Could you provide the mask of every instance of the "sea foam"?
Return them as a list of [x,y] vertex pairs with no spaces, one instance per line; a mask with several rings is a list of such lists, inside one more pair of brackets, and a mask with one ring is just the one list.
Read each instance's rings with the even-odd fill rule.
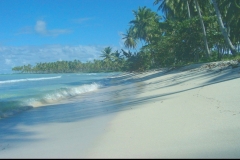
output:
[[21,82],[30,81],[36,81],[47,80],[52,79],[61,78],[61,76],[57,76],[53,77],[47,77],[33,78],[20,79],[8,80],[4,81],[0,81],[0,84],[13,83]]
[[36,97],[30,97],[27,99],[26,99],[19,101],[0,101],[0,118],[4,118],[15,114],[32,108],[37,107],[45,106],[53,104],[61,103],[61,101],[66,100],[75,96],[77,96],[81,94],[97,90],[98,89],[102,86],[101,85],[96,83],[91,83],[93,84],[86,84],[78,86],[73,87],[63,88],[57,89],[48,93],[46,93],[40,96]]
[[56,103],[62,100],[65,100],[81,94],[89,92],[94,91],[101,87],[101,85],[96,83],[91,83],[93,84],[85,84],[80,86],[68,88],[61,88],[59,89],[46,94],[41,97],[37,98],[32,98],[25,101],[25,104],[33,107],[37,107],[44,106],[50,104]]

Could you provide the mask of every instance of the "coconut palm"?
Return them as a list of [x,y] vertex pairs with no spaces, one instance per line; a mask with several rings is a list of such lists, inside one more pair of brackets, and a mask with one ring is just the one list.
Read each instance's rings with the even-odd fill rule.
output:
[[160,10],[165,14],[168,19],[177,18],[190,18],[194,11],[193,4],[193,0],[155,0],[153,4],[156,5],[160,4],[159,5],[158,10]]
[[230,48],[232,54],[235,55],[237,54],[237,52],[230,39],[226,31],[222,20],[220,11],[219,10],[218,5],[216,1],[217,0],[212,0],[213,4],[217,17],[219,26],[222,34],[224,38],[225,42],[229,47],[229,50]]
[[103,50],[101,55],[99,56],[105,58],[103,60],[105,67],[106,65],[107,70],[108,70],[112,63],[112,48],[110,47],[105,47],[107,48],[103,48],[105,49]]
[[[210,53],[208,45],[206,31],[202,16],[201,11],[199,4],[199,3],[197,0],[159,0],[155,0],[154,3],[154,5],[160,4],[158,8],[158,10],[160,10],[164,13],[166,14],[167,18],[178,18],[176,19],[182,18],[186,18],[186,12],[187,14],[189,19],[191,16],[191,11],[190,6],[192,9],[193,14],[196,6],[197,9],[197,12],[200,20],[202,29],[204,42],[206,53],[206,57],[209,58]],[[200,1],[200,3],[206,4],[208,1],[204,0],[206,1]],[[192,5],[194,4],[195,6]]]
[[206,53],[206,57],[209,58],[210,54],[209,48],[208,45],[206,32],[205,27],[202,16],[199,5],[197,0],[194,0],[197,10],[199,16],[202,29],[204,42]]
[[131,48],[135,49],[137,45],[137,41],[135,36],[134,29],[135,28],[131,27],[125,32],[127,33],[122,35],[124,36],[123,39],[125,40],[124,43],[125,47],[130,48]]
[[156,5],[158,5],[159,3],[158,10],[160,10],[164,13],[165,17],[164,16],[165,20],[167,18],[173,17],[174,13],[174,11],[172,7],[174,3],[174,1],[170,0],[155,0],[153,4]]
[[105,58],[102,60],[107,61],[111,61],[112,48],[110,47],[105,47],[107,48],[103,48],[105,49],[103,50],[101,55],[99,56]]
[[145,7],[139,7],[139,8],[136,12],[134,9],[133,13],[135,17],[135,19],[129,22],[133,26],[132,33],[134,34],[134,38],[136,38],[140,40],[142,40],[147,43],[150,43],[151,39],[152,38],[154,33],[153,30],[157,28],[158,28],[159,21],[161,18],[161,17],[157,15],[158,14],[154,12],[144,6]]
[[[240,9],[240,4],[237,3],[237,0],[235,0],[235,3],[236,7]],[[238,0],[238,2],[239,2],[239,1]]]
[[[230,39],[233,45],[238,45],[238,44],[240,40],[240,34],[235,34],[240,32],[240,7],[239,9],[240,1],[238,0],[239,1],[233,0],[221,0],[223,1],[218,1],[218,7],[221,13],[221,16],[224,26],[225,27],[228,34],[229,39]],[[237,48],[236,46],[235,48]]]

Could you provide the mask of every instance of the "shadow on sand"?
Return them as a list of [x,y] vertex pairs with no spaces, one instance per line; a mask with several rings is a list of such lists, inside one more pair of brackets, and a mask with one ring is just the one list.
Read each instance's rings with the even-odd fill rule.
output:
[[[240,78],[240,68],[235,69],[230,69],[220,73],[215,71],[205,72],[178,72],[179,74],[175,76],[169,76],[171,75],[175,75],[176,71],[162,71],[143,77],[134,76],[133,79],[131,74],[127,74],[121,77],[110,79],[113,81],[112,86],[101,89],[95,92],[83,94],[70,100],[66,103],[51,105],[32,109],[4,119],[0,119],[0,143],[31,141],[35,140],[27,138],[31,135],[38,134],[24,130],[19,130],[17,126],[22,124],[30,126],[34,125],[52,123],[65,123],[79,121],[84,119],[116,113],[125,110],[129,110],[139,106],[139,104],[147,103],[156,100],[156,98],[162,100],[166,99],[168,95],[172,95],[210,85]],[[164,94],[160,94],[139,98],[135,97],[139,94],[144,92],[146,86],[153,85],[152,90],[176,86],[194,79],[204,79],[205,77],[209,81],[191,88],[187,88],[177,91]],[[161,76],[165,76],[162,79],[150,84],[145,83],[145,81]],[[0,145],[0,152],[3,148]]]

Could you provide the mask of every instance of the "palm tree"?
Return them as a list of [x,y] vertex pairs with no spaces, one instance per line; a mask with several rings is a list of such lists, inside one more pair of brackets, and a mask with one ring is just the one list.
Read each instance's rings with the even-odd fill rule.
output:
[[112,61],[114,66],[114,70],[118,70],[119,71],[122,67],[123,57],[121,55],[121,51],[120,53],[117,49],[116,51],[112,53]]
[[130,48],[131,48],[135,49],[137,45],[137,41],[134,35],[135,35],[134,30],[134,29],[135,28],[131,27],[125,32],[127,33],[122,35],[124,36],[123,39],[125,39],[124,43],[125,47]]
[[[235,0],[225,0],[221,1],[218,1],[218,7],[221,12],[221,17],[224,25],[228,34],[228,36],[230,39],[232,43],[235,47],[237,50],[237,45],[239,45],[240,39],[240,34],[236,34],[240,32],[240,10],[239,5],[238,5],[240,1],[238,1],[238,4],[236,0]],[[226,46],[228,46],[227,44]]]
[[174,1],[172,0],[155,0],[153,4],[155,5],[160,4],[158,8],[158,10],[160,10],[165,14],[165,18],[168,18],[173,17],[174,13],[172,6],[173,6]]
[[223,24],[222,17],[221,19],[221,14],[219,10],[218,5],[216,1],[217,0],[212,0],[213,4],[217,17],[219,26],[222,34],[224,38],[225,42],[229,47],[229,50],[230,48],[232,54],[235,56],[237,53],[237,52],[234,46],[233,46],[231,41],[227,33]]
[[[197,0],[191,1],[193,0],[155,0],[154,3],[154,5],[160,4],[158,8],[158,10],[161,10],[166,14],[167,18],[178,18],[176,19],[182,18],[186,18],[186,13],[188,13],[188,18],[192,17],[191,16],[190,7],[190,3],[193,8],[193,1],[195,4],[196,9],[197,7],[197,12],[200,20],[202,29],[204,42],[206,53],[206,57],[209,58],[210,53],[208,45],[206,33],[204,24],[199,4]],[[201,3],[205,3],[208,1],[201,1]],[[194,9],[195,8],[191,9],[194,10]]]
[[139,9],[137,11],[133,11],[135,18],[134,20],[130,21],[130,23],[133,27],[132,32],[133,30],[134,37],[140,40],[142,40],[146,42],[146,43],[150,43],[151,39],[153,36],[153,30],[157,28],[159,23],[159,21],[161,18],[161,17],[157,15],[158,14],[154,12],[145,6],[143,7],[139,7]]
[[103,61],[106,66],[106,67],[108,71],[110,64],[111,66],[112,58],[112,48],[110,47],[105,47],[107,48],[103,48],[105,49],[103,50],[101,55],[99,56],[104,58]]
[[187,18],[185,17],[191,18],[191,13],[195,10],[189,8],[193,4],[193,0],[155,0],[153,4],[155,5],[160,4],[158,8],[158,10],[161,10],[165,14],[167,18]]
[[[237,4],[237,0],[235,0],[235,3],[236,7],[240,9],[240,5]],[[239,2],[239,1],[238,0],[238,2]]]
[[105,58],[104,59],[104,61],[110,61],[111,60],[112,48],[111,47],[107,47],[103,49],[105,50],[102,51],[101,57]]
[[188,13],[188,17],[191,18],[190,8],[189,5],[189,1],[187,0],[186,1]]
[[194,0],[197,10],[200,20],[201,26],[202,26],[203,36],[205,47],[206,53],[206,57],[209,58],[210,54],[209,47],[208,46],[207,37],[205,29],[205,27],[202,16],[199,5],[197,0]]

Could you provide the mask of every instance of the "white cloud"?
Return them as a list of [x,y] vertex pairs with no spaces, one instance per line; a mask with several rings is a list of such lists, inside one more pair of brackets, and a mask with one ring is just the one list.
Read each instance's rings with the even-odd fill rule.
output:
[[42,21],[43,20],[38,20],[36,23],[35,27],[35,31],[40,34],[46,34],[47,33],[46,26],[46,22]]
[[100,59],[100,56],[101,52],[105,46],[86,46],[78,45],[74,46],[66,45],[49,45],[45,46],[30,46],[14,47],[0,46],[0,73],[2,73],[6,71],[10,72],[13,66],[20,66],[25,64],[29,64],[34,65],[37,63],[42,62],[53,62],[61,60],[72,61],[75,59],[82,61],[80,62],[85,62],[89,60],[98,59]]
[[41,20],[38,20],[36,23],[35,27],[34,28],[35,32],[41,35],[50,36],[57,36],[61,34],[66,34],[71,32],[71,30],[67,29],[55,29],[49,30],[47,29],[47,25],[45,21]]
[[10,65],[12,62],[12,60],[10,59],[5,59],[5,63],[6,65]]
[[19,34],[31,34],[35,33],[46,36],[57,36],[63,34],[67,34],[72,32],[72,30],[68,29],[50,29],[52,30],[47,29],[47,24],[46,22],[42,20],[38,20],[33,28],[33,26],[26,26],[20,29],[19,30],[17,34],[16,32],[17,36]]

